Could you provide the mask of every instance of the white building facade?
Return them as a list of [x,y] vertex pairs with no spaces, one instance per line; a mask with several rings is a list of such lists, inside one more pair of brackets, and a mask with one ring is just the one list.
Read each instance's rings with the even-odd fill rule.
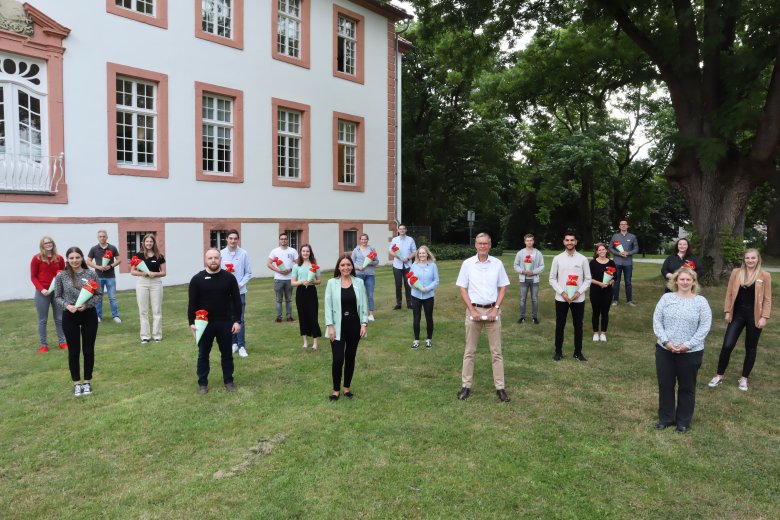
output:
[[29,278],[29,263],[43,235],[53,236],[61,255],[74,244],[86,253],[96,242],[97,229],[105,229],[124,258],[117,280],[118,289],[134,288],[127,257],[138,249],[142,235],[153,231],[167,260],[166,285],[186,283],[202,266],[203,251],[209,246],[223,247],[226,229],[238,228],[257,277],[273,274],[264,266],[269,251],[278,244],[278,233],[288,231],[293,247],[310,242],[320,264],[328,270],[342,251],[351,251],[364,231],[381,252],[394,232],[397,215],[400,98],[400,53],[394,26],[407,15],[399,8],[373,0],[125,0],[88,1],[36,0],[28,3],[0,0],[0,236],[14,244],[11,269],[23,274],[0,287],[0,300],[31,297],[34,290]]

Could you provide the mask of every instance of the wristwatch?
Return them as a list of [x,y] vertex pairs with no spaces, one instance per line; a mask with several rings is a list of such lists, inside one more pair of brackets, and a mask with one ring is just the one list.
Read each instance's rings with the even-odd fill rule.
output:
[[493,306],[497,309],[500,309],[500,305],[498,304],[497,304]]

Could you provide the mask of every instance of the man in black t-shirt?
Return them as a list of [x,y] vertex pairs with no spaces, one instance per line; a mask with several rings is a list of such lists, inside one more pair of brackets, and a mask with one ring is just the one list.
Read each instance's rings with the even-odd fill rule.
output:
[[192,277],[189,287],[188,321],[192,330],[196,333],[195,321],[196,311],[207,310],[208,323],[198,344],[198,352],[197,371],[200,396],[208,393],[209,357],[215,338],[221,354],[221,363],[225,388],[230,392],[237,391],[233,379],[233,371],[234,367],[231,346],[233,334],[237,334],[241,328],[240,319],[241,303],[239,286],[235,277],[220,267],[221,255],[219,249],[211,248],[205,252],[205,261],[206,269]]
[[[99,323],[102,318],[102,295],[107,293],[109,297],[112,316],[114,322],[118,323],[122,323],[119,313],[116,297],[116,286],[115,267],[121,263],[121,259],[118,250],[115,246],[108,243],[108,236],[106,230],[100,229],[97,234],[98,244],[92,247],[89,252],[86,259],[87,265],[96,272],[101,288],[101,296],[95,306]],[[111,251],[111,258],[107,261],[105,267],[103,260],[107,251]]]

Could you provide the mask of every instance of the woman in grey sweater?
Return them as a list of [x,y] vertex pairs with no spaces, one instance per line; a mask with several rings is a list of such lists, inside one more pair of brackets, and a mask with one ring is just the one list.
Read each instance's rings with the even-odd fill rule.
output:
[[[56,300],[63,313],[62,324],[68,346],[69,360],[69,366],[74,387],[73,391],[75,396],[92,394],[91,380],[94,363],[94,348],[98,326],[98,322],[95,304],[99,301],[100,291],[96,273],[88,269],[81,250],[77,247],[71,247],[67,250],[65,269],[58,274],[55,279],[56,295]],[[94,296],[81,305],[75,306],[82,288],[92,280],[98,288],[94,289]],[[80,371],[80,356],[82,349],[84,360],[84,377],[82,381]]]
[[[678,433],[687,433],[694,412],[695,402],[696,377],[703,358],[704,342],[711,326],[712,316],[710,307],[706,299],[698,294],[698,284],[696,271],[684,267],[677,270],[669,280],[669,288],[672,292],[664,294],[656,306],[653,318],[653,329],[657,338],[655,355],[659,394],[659,421],[656,425],[656,429],[661,430],[674,424]],[[674,395],[677,384],[677,396]]]

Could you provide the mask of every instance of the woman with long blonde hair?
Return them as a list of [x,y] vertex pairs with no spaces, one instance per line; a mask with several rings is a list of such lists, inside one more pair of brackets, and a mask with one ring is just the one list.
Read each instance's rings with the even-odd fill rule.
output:
[[[151,339],[158,343],[162,340],[162,309],[163,291],[161,278],[166,276],[166,260],[159,250],[155,235],[150,233],[144,236],[141,245],[141,249],[136,255],[148,269],[144,270],[138,269],[138,266],[131,266],[131,275],[138,277],[138,282],[136,288],[136,293],[140,322],[140,337],[142,345],[147,345]],[[150,331],[148,310],[151,303],[152,313],[152,326]]]
[[49,307],[52,308],[56,331],[58,337],[60,349],[68,349],[62,326],[62,311],[58,306],[54,298],[54,291],[50,292],[49,288],[58,272],[65,268],[65,261],[57,252],[56,244],[50,236],[44,236],[39,243],[39,252],[34,255],[30,263],[31,280],[36,290],[34,297],[38,318],[38,329],[40,344],[38,350],[40,354],[49,351],[48,343],[47,330]]
[[755,362],[759,337],[770,316],[771,310],[771,275],[761,269],[762,263],[760,253],[755,249],[749,249],[744,252],[741,266],[732,271],[726,293],[724,307],[724,318],[728,324],[719,358],[717,373],[707,385],[712,389],[721,384],[733,350],[743,329],[745,329],[745,358],[743,364],[742,375],[738,382],[738,388],[743,391],[748,391],[748,378]]

